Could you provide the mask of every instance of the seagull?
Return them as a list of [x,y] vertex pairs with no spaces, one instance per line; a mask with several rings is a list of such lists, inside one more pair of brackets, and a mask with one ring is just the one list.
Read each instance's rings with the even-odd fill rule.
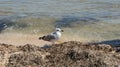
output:
[[55,31],[47,35],[40,37],[39,36],[39,40],[45,40],[43,41],[53,42],[51,43],[55,44],[55,41],[59,40],[61,37],[61,32],[62,32],[64,31],[59,28],[56,28]]

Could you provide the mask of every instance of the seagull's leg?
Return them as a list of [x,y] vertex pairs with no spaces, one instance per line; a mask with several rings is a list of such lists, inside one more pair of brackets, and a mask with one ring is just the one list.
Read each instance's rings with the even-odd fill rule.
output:
[[56,44],[55,43],[55,41],[52,41],[52,45]]
[[59,40],[58,39],[57,44],[64,42]]

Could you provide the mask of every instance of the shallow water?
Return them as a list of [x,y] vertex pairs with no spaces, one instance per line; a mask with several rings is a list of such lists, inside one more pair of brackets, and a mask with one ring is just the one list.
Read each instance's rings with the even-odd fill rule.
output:
[[[64,36],[64,39],[68,40],[71,36],[72,35],[73,35],[73,39],[70,40],[74,40],[81,38],[80,39],[90,40],[94,40],[113,39],[119,39],[120,37],[120,14],[120,1],[118,0],[0,0],[0,32],[12,32],[25,33],[40,34],[40,33],[44,34],[49,32],[55,27],[62,27],[66,31],[63,36]],[[3,24],[5,24],[9,27],[4,29],[5,25]],[[69,37],[66,37],[67,36]]]

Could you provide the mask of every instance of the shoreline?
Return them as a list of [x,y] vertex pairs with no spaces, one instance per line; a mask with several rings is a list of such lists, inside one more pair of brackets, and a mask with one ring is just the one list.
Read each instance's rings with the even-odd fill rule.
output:
[[[15,45],[21,45],[30,44],[42,46],[47,44],[51,44],[51,42],[49,42],[37,39],[39,38],[39,37],[44,35],[46,34],[30,34],[16,33],[1,33],[0,36],[0,43],[8,44]],[[56,44],[63,43],[61,42],[74,41],[79,41],[84,43],[97,42],[95,43],[105,44],[109,44],[114,45],[112,44],[119,45],[120,47],[120,39],[108,39],[110,40],[106,39],[103,39],[99,40],[101,39],[96,40],[94,37],[93,40],[90,38],[79,37],[74,35],[70,36],[70,35],[63,34],[65,35],[62,35],[61,39],[57,41],[56,40]],[[73,37],[75,38],[72,38]]]

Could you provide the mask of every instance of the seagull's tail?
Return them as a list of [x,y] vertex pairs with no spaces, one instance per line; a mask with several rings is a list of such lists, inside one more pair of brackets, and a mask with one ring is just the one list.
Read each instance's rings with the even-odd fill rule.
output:
[[43,37],[39,37],[39,40],[43,39]]
[[43,38],[46,36],[41,36],[43,37],[39,37],[39,40],[45,39]]

